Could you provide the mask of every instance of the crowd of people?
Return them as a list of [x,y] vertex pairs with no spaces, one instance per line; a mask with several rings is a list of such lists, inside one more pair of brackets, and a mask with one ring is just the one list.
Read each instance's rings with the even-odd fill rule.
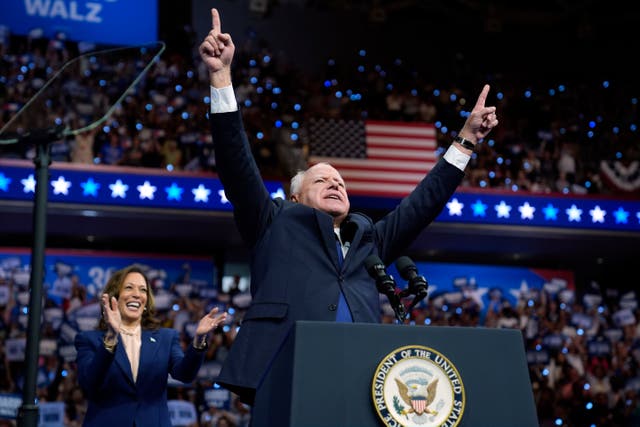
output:
[[[431,297],[412,311],[408,322],[419,327],[453,326],[511,328],[522,330],[539,424],[543,426],[636,426],[640,421],[640,313],[635,297],[616,292],[613,286],[603,284],[575,293],[548,287],[521,292],[515,304],[506,295],[494,294],[482,307],[470,292],[456,301]],[[207,372],[188,384],[173,382],[167,388],[167,399],[190,402],[197,411],[197,421],[189,427],[249,426],[250,408],[231,394],[228,399],[210,398],[209,393],[225,393],[223,389],[217,388],[213,374],[224,361],[234,340],[250,299],[249,294],[233,284],[215,297],[203,298],[196,285],[186,295],[172,278],[158,288],[152,272],[146,271],[157,300],[169,294],[173,303],[168,305],[158,304],[155,313],[161,327],[174,329],[184,350],[193,344],[195,324],[215,307],[230,314],[224,326],[215,330],[204,353],[203,370]],[[63,351],[65,343],[72,342],[75,332],[70,333],[69,324],[77,328],[79,312],[95,307],[88,316],[99,319],[100,296],[87,293],[87,287],[75,278],[69,297],[63,299],[47,298],[45,308],[62,310],[62,318],[46,318],[42,330],[42,341],[56,341],[58,352],[42,350],[38,368],[37,395],[40,402],[63,402],[65,409],[65,426],[80,426],[87,410],[87,397],[80,386],[76,359]],[[7,342],[26,337],[26,309],[28,301],[12,297],[0,309],[0,359],[0,394],[7,396],[21,394],[25,370],[24,362],[10,356]],[[11,295],[20,295],[23,287],[18,272],[0,278],[0,285],[8,287]],[[397,320],[385,297],[381,295],[383,323],[392,323]],[[0,420],[0,425],[16,425],[14,420]]]
[[[467,113],[474,94],[482,84],[472,73],[452,72],[456,81],[416,69],[408,59],[391,58],[385,63],[371,60],[364,49],[356,53],[351,63],[342,63],[328,57],[324,69],[313,73],[304,71],[282,52],[275,53],[266,42],[251,37],[238,48],[233,78],[247,133],[263,176],[287,181],[296,171],[305,167],[310,150],[307,123],[311,118],[328,117],[343,120],[384,120],[428,123],[436,126],[440,155],[448,145],[461,115]],[[636,129],[638,97],[626,90],[622,80],[614,81],[576,76],[571,82],[555,81],[550,77],[529,82],[494,74],[486,79],[494,88],[493,97],[503,120],[499,131],[481,145],[473,159],[472,170],[462,185],[511,191],[593,194],[612,193],[637,195],[639,185],[632,171],[640,160]],[[126,96],[103,127],[52,143],[52,160],[91,164],[138,166],[190,171],[216,171],[204,105],[209,101],[206,90],[207,72],[196,53],[189,57],[168,49],[138,84],[134,96]],[[0,43],[0,102],[2,109],[0,125],[4,125],[64,63],[80,54],[74,42],[13,36]],[[71,129],[79,129],[105,112],[110,99],[101,87],[103,76],[95,63],[77,85],[66,83],[67,87],[79,86],[81,94],[64,118]],[[26,158],[34,156],[32,147],[2,146],[0,156]],[[609,162],[613,170],[630,172],[620,178],[631,183],[619,182],[602,173],[602,162]],[[118,68],[135,70],[141,58],[131,58]],[[113,78],[122,77],[113,70]]]

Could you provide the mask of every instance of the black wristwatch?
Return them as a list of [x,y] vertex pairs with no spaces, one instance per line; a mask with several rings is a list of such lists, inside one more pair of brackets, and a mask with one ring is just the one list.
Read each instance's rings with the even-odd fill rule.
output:
[[465,148],[473,151],[475,148],[476,144],[473,143],[469,140],[464,138],[459,135],[454,138],[454,141],[458,143],[464,147]]

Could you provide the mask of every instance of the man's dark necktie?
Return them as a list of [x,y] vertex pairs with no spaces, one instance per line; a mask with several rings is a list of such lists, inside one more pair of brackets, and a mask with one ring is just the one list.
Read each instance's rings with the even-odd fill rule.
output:
[[[336,321],[339,322],[354,322],[344,295],[341,288],[337,310]],[[342,246],[336,234],[336,246],[338,254],[339,266],[342,267],[344,258]]]

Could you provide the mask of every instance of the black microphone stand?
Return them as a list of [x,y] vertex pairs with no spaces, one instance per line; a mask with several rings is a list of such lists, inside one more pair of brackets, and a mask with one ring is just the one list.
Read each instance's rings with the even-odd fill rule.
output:
[[406,310],[404,305],[400,299],[398,297],[398,303],[393,305],[393,308],[396,320],[398,324],[402,324],[405,322],[407,315],[407,310]]
[[410,295],[415,295],[411,303],[406,309],[410,314],[414,307],[428,295],[428,283],[425,277],[418,274],[417,268],[414,263],[409,257],[403,256],[396,261],[396,268],[400,274],[401,277],[408,282],[407,288],[400,292],[400,299]]
[[42,311],[42,285],[44,277],[44,262],[46,239],[46,214],[48,199],[49,166],[51,165],[50,144],[62,138],[64,127],[60,125],[56,127],[33,131],[20,138],[20,142],[33,143],[36,148],[36,155],[34,159],[36,183],[33,211],[33,242],[31,260],[31,270],[29,286],[30,290],[25,358],[26,371],[23,389],[23,403],[19,409],[17,418],[19,426],[37,426],[39,421],[39,414],[36,402],[37,369],[39,354],[40,327]]
[[426,290],[423,292],[415,293],[413,299],[411,303],[406,309],[408,313],[412,313],[411,312],[415,306],[427,296],[427,294]]
[[396,284],[393,278],[386,273],[384,264],[377,255],[372,254],[364,260],[365,267],[370,276],[375,279],[376,285],[378,292],[386,295],[389,302],[394,312],[397,323],[403,324],[406,318],[406,310],[400,298],[400,294],[396,292]]
[[402,324],[406,317],[406,313],[404,305],[400,299],[399,295],[396,291],[396,285],[391,276],[385,274],[377,278],[376,285],[379,293],[386,295],[393,310],[397,323]]

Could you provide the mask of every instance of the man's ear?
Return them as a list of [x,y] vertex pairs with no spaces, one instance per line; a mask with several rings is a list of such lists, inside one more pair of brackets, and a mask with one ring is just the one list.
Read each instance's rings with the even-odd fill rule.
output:
[[298,197],[294,194],[293,193],[290,197],[290,200],[295,203],[298,203],[299,202]]

